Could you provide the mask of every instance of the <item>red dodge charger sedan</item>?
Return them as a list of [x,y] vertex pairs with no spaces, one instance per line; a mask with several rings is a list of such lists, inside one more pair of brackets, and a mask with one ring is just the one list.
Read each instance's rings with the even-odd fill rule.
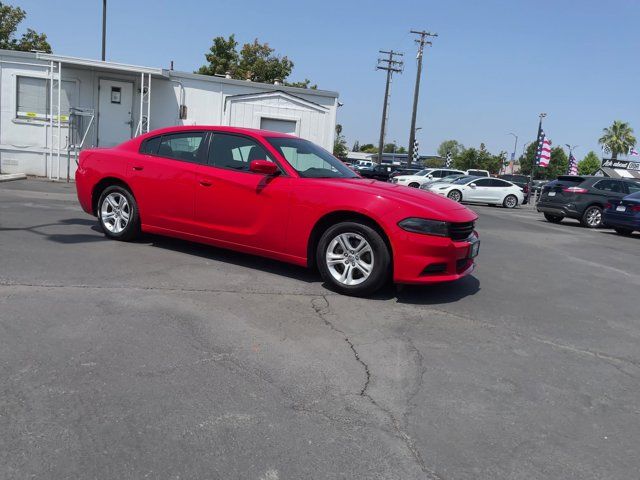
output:
[[376,291],[391,277],[395,283],[426,284],[455,280],[472,272],[479,245],[473,222],[478,218],[473,212],[457,203],[422,190],[361,178],[325,150],[306,140],[275,132],[229,127],[190,126],[165,128],[140,136],[113,148],[85,150],[81,153],[76,178],[77,194],[83,210],[97,217],[106,237],[118,240],[132,240],[142,232],[165,235],[272,258],[299,265],[317,267],[326,283],[339,292],[354,295],[365,295]]

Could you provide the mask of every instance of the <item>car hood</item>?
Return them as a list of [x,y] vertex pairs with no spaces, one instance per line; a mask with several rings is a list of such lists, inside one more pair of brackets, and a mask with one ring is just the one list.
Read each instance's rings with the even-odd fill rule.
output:
[[354,198],[356,193],[374,195],[396,204],[400,208],[407,208],[411,211],[410,215],[424,215],[430,218],[450,221],[450,214],[455,212],[456,221],[471,221],[476,219],[477,215],[465,206],[441,196],[427,191],[386,182],[360,178],[351,179],[323,179],[318,181],[325,182],[325,186],[335,191],[339,189],[344,191],[348,198]]

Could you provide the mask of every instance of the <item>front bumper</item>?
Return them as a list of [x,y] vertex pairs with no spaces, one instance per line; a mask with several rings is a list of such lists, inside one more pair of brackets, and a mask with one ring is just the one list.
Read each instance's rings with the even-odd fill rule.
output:
[[430,284],[453,281],[461,278],[471,273],[475,267],[475,259],[470,257],[473,243],[480,243],[476,231],[467,240],[455,241],[450,238],[427,235],[402,231],[395,236],[393,245],[394,263],[394,271],[393,278],[395,283],[406,284]]

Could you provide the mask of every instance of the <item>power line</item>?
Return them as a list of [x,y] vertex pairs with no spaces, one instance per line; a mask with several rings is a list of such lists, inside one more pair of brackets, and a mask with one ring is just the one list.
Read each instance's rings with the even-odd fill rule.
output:
[[404,62],[401,60],[396,60],[395,57],[402,57],[403,53],[396,52],[392,50],[388,51],[383,51],[381,50],[378,52],[388,56],[385,58],[379,58],[376,68],[378,70],[383,70],[387,72],[386,77],[386,82],[383,107],[379,142],[378,163],[381,163],[384,146],[385,129],[387,118],[387,113],[390,85],[393,73],[401,73],[403,68]]
[[410,131],[409,144],[409,153],[407,161],[410,167],[414,152],[415,135],[417,110],[422,66],[423,53],[425,45],[432,45],[432,42],[426,39],[430,37],[436,37],[439,35],[424,31],[411,30],[410,33],[418,35],[420,37],[414,41],[418,44],[417,63],[417,71],[414,92],[413,107]]

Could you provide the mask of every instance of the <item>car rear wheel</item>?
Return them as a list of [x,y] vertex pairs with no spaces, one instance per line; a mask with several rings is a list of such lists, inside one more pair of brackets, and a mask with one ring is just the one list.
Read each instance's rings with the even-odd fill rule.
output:
[[630,236],[633,232],[633,230],[625,228],[621,228],[617,227],[618,228],[614,228],[615,232],[620,235],[625,236]]
[[416,182],[411,182],[413,183],[409,183],[408,186],[414,188],[419,188],[420,186],[420,184]]
[[458,202],[460,202],[462,198],[462,195],[460,191],[458,190],[453,190],[448,193],[447,197],[452,200]]
[[103,231],[108,238],[124,241],[129,241],[134,239],[140,234],[140,222],[137,204],[132,194],[125,188],[119,185],[113,185],[105,189],[102,193],[98,202],[98,220]]
[[347,295],[361,296],[370,294],[382,287],[389,277],[391,260],[389,251],[382,237],[375,229],[358,222],[341,222],[327,229],[321,237],[316,250],[316,261],[322,278],[332,289]]
[[602,224],[602,209],[597,206],[589,206],[585,211],[582,216],[581,221],[582,225],[588,228],[599,228]]
[[503,206],[510,209],[515,208],[518,204],[518,200],[516,196],[514,195],[507,195],[504,200],[503,202]]
[[547,221],[551,223],[560,223],[563,219],[563,217],[547,213],[544,213],[544,216]]

